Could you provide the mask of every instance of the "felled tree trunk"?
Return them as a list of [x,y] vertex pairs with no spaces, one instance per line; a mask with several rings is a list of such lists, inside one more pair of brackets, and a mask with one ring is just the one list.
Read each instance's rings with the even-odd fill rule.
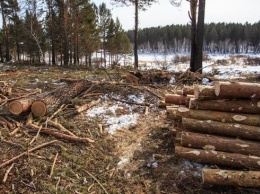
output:
[[166,94],[165,97],[165,103],[168,103],[178,105],[185,105],[187,104],[187,100],[188,100],[187,96],[175,94]]
[[27,97],[29,98],[23,98],[15,100],[10,102],[8,107],[10,112],[15,115],[20,115],[21,113],[28,112],[30,110],[31,106],[35,99],[31,97]]
[[217,121],[225,123],[236,123],[260,127],[260,115],[246,114],[231,113],[225,112],[214,111],[206,110],[198,110],[185,108],[181,107],[179,108],[175,108],[167,107],[167,117],[173,119],[177,120],[181,120],[183,117],[187,118],[191,118],[201,120],[210,120]]
[[194,99],[190,99],[189,108],[192,109],[212,110],[218,111],[231,112],[239,113],[254,114],[260,114],[260,101],[254,100],[211,100],[203,101],[205,100],[200,101],[193,98]]
[[185,147],[200,148],[198,149],[212,150],[228,152],[249,155],[260,156],[260,142],[236,139],[234,138],[224,137],[213,135],[204,134],[189,132],[182,132],[181,135],[181,145]]
[[225,98],[241,98],[256,99],[260,99],[260,84],[254,83],[233,82],[224,82],[216,81],[214,84],[215,92],[216,96],[222,97]]
[[182,95],[186,96],[189,95],[194,95],[194,88],[192,87],[184,87],[182,91]]
[[55,110],[62,104],[66,103],[78,95],[87,88],[89,87],[88,83],[85,81],[80,81],[71,84],[67,86],[56,89],[49,93],[42,95],[37,96],[31,107],[31,109],[32,113],[36,116],[43,116],[47,114],[47,112],[51,112]]
[[260,187],[260,171],[244,171],[230,170],[210,169],[205,169],[205,167],[202,171],[202,179],[204,184],[225,185],[231,186],[250,187]]
[[191,131],[206,133],[218,135],[229,136],[236,137],[253,140],[260,140],[260,127],[258,127],[234,123],[225,123],[217,121],[209,120],[200,120],[189,118],[182,118],[182,127],[186,129],[193,130]]
[[221,165],[231,167],[245,168],[254,169],[260,169],[260,157],[254,156],[249,156],[241,154],[223,152],[211,150],[204,150],[200,149],[188,148],[180,146],[175,146],[175,155],[177,158],[181,158],[186,159],[197,162],[208,164]]

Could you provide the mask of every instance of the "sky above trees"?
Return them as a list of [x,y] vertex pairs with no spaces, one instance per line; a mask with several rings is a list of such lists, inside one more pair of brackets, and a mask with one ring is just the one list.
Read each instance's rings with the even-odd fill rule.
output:
[[[252,23],[258,22],[260,19],[260,14],[259,10],[260,4],[260,0],[206,0],[206,10],[205,21],[206,23],[215,22],[224,22],[228,23],[232,22],[239,23],[243,23],[247,22]],[[177,8],[170,4],[169,0],[159,0],[159,2],[153,5],[144,12],[140,12],[139,20],[140,20],[139,28],[162,26],[174,24],[187,24],[189,21],[188,12],[189,8],[189,4],[186,0],[182,0],[182,5]],[[123,7],[112,5],[111,4],[112,1],[104,0],[92,0],[97,4],[105,2],[112,11],[113,17],[118,17],[122,25],[125,30],[133,29],[134,25],[134,7]]]

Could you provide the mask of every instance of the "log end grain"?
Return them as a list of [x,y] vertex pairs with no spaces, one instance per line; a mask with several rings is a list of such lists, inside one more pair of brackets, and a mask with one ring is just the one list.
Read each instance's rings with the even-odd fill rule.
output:
[[215,81],[214,84],[215,95],[218,96],[219,96],[220,92],[220,82],[219,81]]
[[13,101],[9,103],[9,110],[12,114],[17,115],[21,114],[23,112],[23,108],[22,104],[18,101]]
[[45,103],[41,101],[36,101],[32,104],[31,109],[31,110],[35,117],[36,116],[42,116],[46,115],[47,111],[47,108]]

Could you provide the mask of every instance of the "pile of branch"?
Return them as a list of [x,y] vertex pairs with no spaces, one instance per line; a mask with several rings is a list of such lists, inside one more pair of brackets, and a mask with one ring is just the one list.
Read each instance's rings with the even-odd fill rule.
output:
[[[203,182],[213,184],[218,184],[238,186],[260,187],[260,154],[259,150],[260,146],[260,84],[236,82],[216,82],[210,87],[194,86],[193,90],[194,94],[193,98],[186,98],[185,102],[180,100],[176,102],[172,100],[171,102],[175,102],[175,106],[167,106],[167,116],[181,123],[176,136],[177,144],[175,147],[175,156],[177,157],[207,164],[217,165],[235,168],[241,171],[235,171],[237,172],[208,169],[203,169]],[[179,97],[185,97],[182,93]]]

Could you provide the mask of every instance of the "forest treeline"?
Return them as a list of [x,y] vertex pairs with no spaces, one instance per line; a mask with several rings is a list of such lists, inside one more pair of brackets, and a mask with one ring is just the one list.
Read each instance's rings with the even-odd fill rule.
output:
[[[203,49],[205,53],[218,53],[222,54],[231,53],[260,53],[260,21],[253,24],[247,23],[243,24],[237,23],[215,23],[205,24],[204,35],[204,44]],[[190,36],[191,32],[189,23],[185,25],[169,25],[162,27],[155,27],[140,29],[139,32],[139,52],[156,52],[163,53],[161,52],[189,53],[191,48]],[[127,32],[129,38],[133,43],[133,31],[131,30]]]
[[[122,28],[119,19],[113,19],[111,10],[107,8],[105,2],[98,6],[89,0],[0,0],[0,11],[2,22],[2,27],[0,30],[0,62],[17,61],[28,61],[31,63],[44,63],[64,65],[84,64],[91,68],[93,63],[99,64],[112,65],[117,64],[120,59],[133,52],[134,38],[134,31],[125,32]],[[254,24],[244,23],[246,24],[229,23],[213,23],[205,25],[204,44],[204,52],[209,53],[247,53],[249,52],[260,53],[260,22]],[[139,41],[138,48],[139,52],[160,52],[191,53],[191,26],[187,24],[185,25],[170,25],[163,27],[156,27],[140,29],[138,33]]]
[[113,19],[111,10],[107,8],[105,2],[98,6],[86,0],[0,0],[0,10],[2,22],[2,27],[0,30],[0,62],[7,62],[12,60],[17,61],[28,61],[33,64],[37,62],[55,64],[66,65],[83,63],[92,66],[93,53],[99,53],[94,57],[101,63],[106,65],[107,63],[112,64],[117,62],[121,56],[131,52],[132,50],[131,44],[118,19]]

